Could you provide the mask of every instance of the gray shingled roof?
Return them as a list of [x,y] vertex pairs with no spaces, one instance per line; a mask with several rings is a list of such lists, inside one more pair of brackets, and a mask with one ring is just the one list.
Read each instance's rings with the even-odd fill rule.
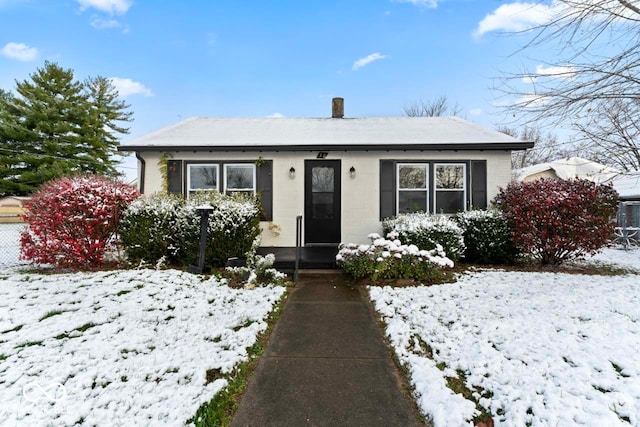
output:
[[531,143],[523,142],[504,134],[456,117],[397,117],[332,119],[328,118],[222,118],[194,117],[145,135],[120,146],[121,151],[141,151],[171,148],[177,150],[196,149],[219,150],[274,150],[345,149],[355,150],[376,149],[521,149],[531,147]]

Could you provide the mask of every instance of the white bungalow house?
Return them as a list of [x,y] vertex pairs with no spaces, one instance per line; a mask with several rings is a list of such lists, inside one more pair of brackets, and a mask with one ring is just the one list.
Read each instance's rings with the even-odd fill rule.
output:
[[260,195],[264,210],[262,244],[266,247],[293,247],[296,243],[296,216],[303,215],[303,246],[335,246],[340,242],[366,242],[368,234],[381,230],[380,220],[395,214],[416,211],[451,213],[472,208],[485,208],[501,187],[509,183],[511,175],[511,152],[532,147],[533,143],[520,141],[509,136],[456,117],[418,118],[405,117],[343,118],[343,99],[334,98],[332,118],[220,118],[194,117],[143,136],[120,147],[121,151],[134,151],[138,159],[138,182],[141,193],[150,195],[163,189],[162,159],[166,159],[168,191],[189,197],[194,191],[245,192]]

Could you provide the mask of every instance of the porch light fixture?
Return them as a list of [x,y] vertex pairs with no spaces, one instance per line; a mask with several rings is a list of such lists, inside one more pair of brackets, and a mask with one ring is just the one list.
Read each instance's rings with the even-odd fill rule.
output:
[[356,176],[356,170],[354,166],[353,166],[349,169],[350,177],[350,178],[354,179]]
[[294,167],[291,167],[289,170],[289,177],[290,179],[294,179],[295,177],[295,172],[296,172]]

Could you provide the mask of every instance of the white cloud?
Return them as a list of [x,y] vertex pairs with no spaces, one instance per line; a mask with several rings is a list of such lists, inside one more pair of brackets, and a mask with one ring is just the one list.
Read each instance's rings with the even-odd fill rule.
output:
[[394,0],[400,3],[410,3],[414,5],[419,6],[431,8],[437,8],[438,2],[440,0]]
[[570,80],[574,78],[575,74],[575,68],[572,66],[550,66],[545,68],[543,65],[538,65],[536,68],[536,72],[538,75],[545,76],[553,77]]
[[267,118],[284,118],[286,117],[282,114],[278,112],[272,114],[267,116]]
[[472,116],[479,116],[483,114],[483,109],[479,108],[473,108],[475,109],[470,109],[469,112]]
[[103,19],[98,17],[94,17],[91,21],[91,26],[95,28],[101,30],[106,29],[110,29],[119,28],[123,25],[118,21],[114,19]]
[[525,94],[516,100],[516,105],[531,106],[542,105],[547,103],[551,99],[547,96],[539,95],[532,93],[528,94]]
[[354,62],[353,67],[352,65],[352,70],[355,71],[362,67],[363,67],[375,61],[387,58],[386,56],[376,52],[369,55]]
[[480,37],[486,33],[494,31],[523,31],[548,22],[551,19],[553,6],[535,3],[517,2],[501,5],[494,11],[486,16],[481,20],[473,34],[476,38]]
[[83,11],[92,8],[111,14],[122,14],[126,13],[133,4],[131,0],[76,0],[80,5],[80,9]]
[[0,54],[8,58],[15,59],[21,61],[31,61],[36,59],[38,55],[38,50],[35,48],[22,43],[9,42],[0,50]]
[[537,65],[536,68],[535,75],[529,75],[522,77],[523,83],[528,84],[532,84],[536,82],[538,78],[537,76],[542,76],[561,79],[566,80],[572,80],[575,75],[575,68],[572,66],[550,66],[546,67],[542,65]]
[[110,79],[112,83],[119,93],[119,95],[125,97],[130,95],[141,94],[145,96],[152,96],[153,92],[149,89],[145,87],[142,83],[131,80],[133,79],[126,78],[112,77],[108,79]]

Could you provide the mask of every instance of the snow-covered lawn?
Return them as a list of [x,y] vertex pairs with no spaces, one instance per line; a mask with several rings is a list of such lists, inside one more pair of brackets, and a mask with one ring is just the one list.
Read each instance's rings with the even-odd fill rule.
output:
[[210,400],[227,383],[222,378],[206,385],[206,370],[218,369],[225,374],[247,356],[246,348],[255,343],[257,334],[266,328],[265,318],[285,291],[283,287],[260,287],[252,290],[232,289],[214,279],[204,280],[198,276],[176,271],[133,270],[86,273],[41,275],[11,272],[0,275],[0,425],[98,425],[183,425],[203,402]]
[[[433,417],[436,426],[467,426],[475,411],[475,405],[445,387],[445,376],[456,377],[458,369],[465,374],[467,388],[481,387],[483,396],[475,393],[481,405],[490,411],[496,424],[504,426],[640,426],[640,275],[604,276],[493,271],[481,271],[461,276],[456,283],[429,287],[385,288],[372,287],[368,290],[376,308],[387,324],[386,331],[401,362],[408,366],[421,411]],[[611,264],[631,263],[627,267],[640,268],[640,251],[623,252],[614,250],[598,259]],[[433,359],[427,357],[427,344],[433,350]]]

